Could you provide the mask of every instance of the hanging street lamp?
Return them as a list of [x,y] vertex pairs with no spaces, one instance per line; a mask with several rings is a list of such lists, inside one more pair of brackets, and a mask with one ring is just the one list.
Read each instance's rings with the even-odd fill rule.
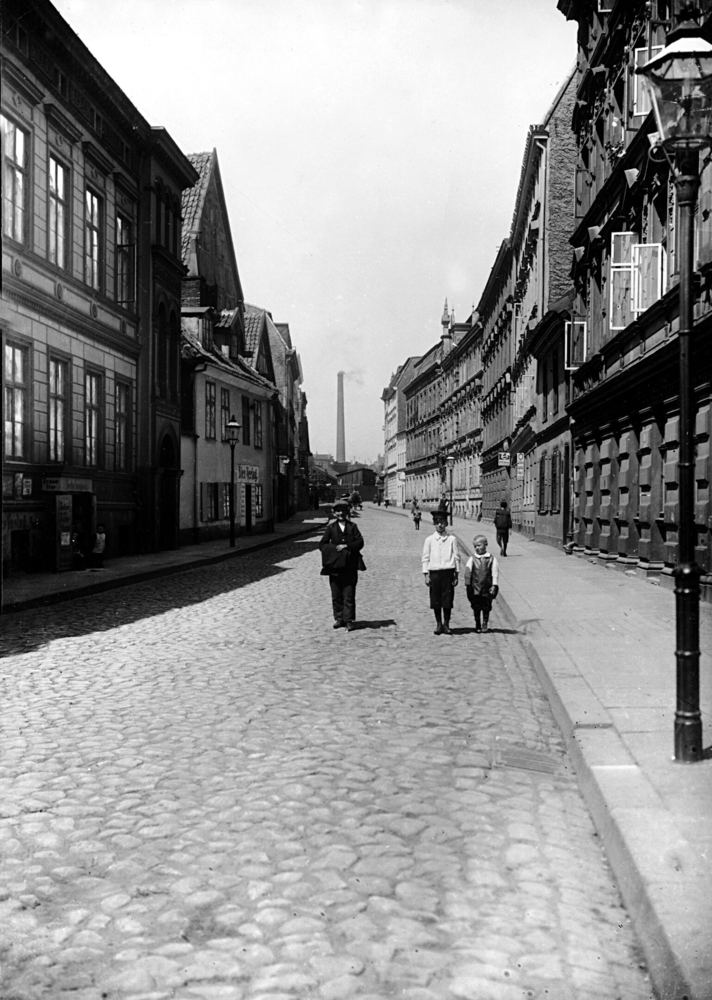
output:
[[234,459],[235,451],[235,447],[238,442],[241,424],[237,422],[234,415],[232,415],[226,425],[226,438],[231,450],[231,465],[229,499],[230,531],[230,539],[229,544],[231,548],[235,546],[235,464]]
[[453,523],[453,471],[456,461],[455,456],[451,454],[446,457],[446,464],[449,471],[449,502],[450,512],[449,521],[451,527]]
[[694,217],[700,183],[699,150],[712,144],[712,47],[690,15],[681,13],[681,23],[669,34],[663,50],[637,71],[647,82],[662,147],[665,154],[674,153],[674,176],[679,214],[679,359],[680,441],[678,466],[679,514],[677,565],[675,571],[676,618],[676,710],[674,728],[674,760],[681,762],[697,762],[703,758],[699,670],[700,653],[699,638],[700,569],[695,559],[694,434],[695,423],[691,350],[694,319],[693,273],[694,259]]

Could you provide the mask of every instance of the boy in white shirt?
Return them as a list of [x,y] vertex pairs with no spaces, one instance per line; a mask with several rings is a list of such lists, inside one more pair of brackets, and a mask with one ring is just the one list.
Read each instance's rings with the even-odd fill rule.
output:
[[498,576],[499,572],[497,559],[487,551],[487,538],[483,535],[478,535],[473,539],[474,555],[467,560],[465,571],[465,584],[467,597],[473,609],[475,620],[475,632],[489,632],[489,618],[493,599],[497,598],[498,590]]
[[454,589],[458,584],[460,564],[460,554],[455,536],[447,534],[447,514],[437,511],[432,514],[436,531],[425,540],[422,557],[422,565],[426,585],[430,591],[430,606],[434,613],[437,625],[434,634],[453,635],[449,625],[454,599]]

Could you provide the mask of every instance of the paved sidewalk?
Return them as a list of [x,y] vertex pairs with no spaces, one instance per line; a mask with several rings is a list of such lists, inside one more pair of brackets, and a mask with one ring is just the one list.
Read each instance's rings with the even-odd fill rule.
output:
[[[573,758],[581,786],[642,945],[660,1000],[712,1000],[712,759],[688,766],[672,761],[675,702],[675,595],[666,589],[512,533],[507,558],[499,558],[501,591],[497,604],[523,636]],[[704,746],[712,745],[712,606],[702,603],[700,630]],[[498,555],[493,524],[455,518],[453,530],[471,552],[473,535],[481,531],[489,537],[491,550]],[[390,508],[384,515],[408,515],[407,511]],[[426,517],[422,529],[425,536],[431,530]]]
[[7,578],[3,581],[2,612],[21,611],[53,604],[83,596],[88,596],[134,583],[177,573],[198,566],[205,566],[238,556],[247,551],[254,551],[282,542],[287,538],[316,532],[326,524],[326,507],[319,511],[312,510],[298,512],[285,522],[277,523],[273,532],[237,536],[235,548],[230,549],[228,538],[198,544],[182,546],[178,549],[151,554],[109,559],[102,570],[80,570],[61,573],[25,574]]

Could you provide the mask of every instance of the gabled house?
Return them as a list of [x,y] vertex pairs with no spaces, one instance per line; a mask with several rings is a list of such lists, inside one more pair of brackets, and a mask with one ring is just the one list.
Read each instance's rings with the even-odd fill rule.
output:
[[[231,484],[234,488],[237,532],[268,531],[274,522],[273,483],[274,402],[277,398],[268,339],[257,337],[253,345],[246,335],[244,299],[232,242],[216,150],[189,156],[199,176],[197,183],[183,195],[184,230],[182,248],[185,269],[181,310],[182,430],[181,446],[182,468],[180,516],[181,542],[195,542],[229,534]],[[226,428],[232,416],[242,425],[233,463]],[[251,363],[255,349],[260,359],[258,368]]]

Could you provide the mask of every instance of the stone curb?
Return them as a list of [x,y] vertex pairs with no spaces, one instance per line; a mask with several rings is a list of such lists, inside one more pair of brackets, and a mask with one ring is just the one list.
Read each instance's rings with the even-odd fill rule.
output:
[[134,584],[189,571],[195,568],[217,564],[250,552],[258,551],[294,538],[322,531],[324,526],[320,524],[280,534],[214,555],[201,557],[185,562],[153,567],[129,573],[124,576],[107,579],[41,596],[3,603],[2,608],[3,615],[57,604]]

